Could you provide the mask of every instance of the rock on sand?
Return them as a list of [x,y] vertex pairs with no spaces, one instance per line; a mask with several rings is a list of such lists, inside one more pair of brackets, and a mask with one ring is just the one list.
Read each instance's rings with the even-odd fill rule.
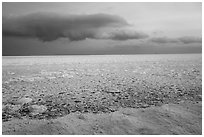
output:
[[33,101],[32,100],[32,99],[28,97],[23,97],[25,98],[22,98],[15,103],[17,104],[21,104],[22,105],[27,104]]
[[29,107],[29,111],[30,110],[32,115],[36,115],[44,112],[47,110],[47,107],[43,105],[33,105]]

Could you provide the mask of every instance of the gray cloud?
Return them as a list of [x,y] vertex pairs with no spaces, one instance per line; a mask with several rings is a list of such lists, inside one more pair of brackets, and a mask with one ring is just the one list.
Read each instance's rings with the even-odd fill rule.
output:
[[115,40],[122,40],[137,39],[143,39],[148,37],[148,35],[144,33],[130,30],[115,30],[117,31],[113,31],[108,34],[107,35],[108,38]]
[[157,43],[175,43],[180,42],[178,41],[180,40],[171,38],[163,37],[159,37],[155,38],[152,38],[151,41]]
[[[87,38],[98,39],[110,39],[116,40],[139,39],[148,37],[146,34],[136,32],[120,31],[115,31],[116,28],[122,28],[130,25],[125,20],[119,16],[104,14],[82,15],[61,15],[49,13],[36,13],[27,15],[15,17],[3,17],[3,36],[25,37],[32,38],[37,38],[42,41],[51,41],[55,40],[59,38],[69,38],[70,41],[76,41],[83,40]],[[101,35],[102,30],[108,30],[109,27],[112,32],[106,32],[106,37]]]
[[170,43],[182,43],[186,44],[195,43],[202,43],[202,38],[198,37],[188,36],[184,36],[186,37],[173,38],[163,37],[151,38],[150,41],[157,43],[163,43],[161,44]]
[[185,44],[196,43],[202,43],[202,39],[203,38],[199,37],[185,36],[187,37],[182,37],[178,39]]

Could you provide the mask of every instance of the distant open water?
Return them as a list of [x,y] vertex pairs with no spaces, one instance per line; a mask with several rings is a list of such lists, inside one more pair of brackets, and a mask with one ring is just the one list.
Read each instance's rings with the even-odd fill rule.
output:
[[167,61],[174,60],[178,61],[193,60],[202,60],[202,54],[138,54],[136,55],[76,55],[56,56],[3,56],[2,59],[2,64],[3,66],[12,65],[25,65],[44,64],[54,64],[73,63],[119,63],[126,62],[155,61]]

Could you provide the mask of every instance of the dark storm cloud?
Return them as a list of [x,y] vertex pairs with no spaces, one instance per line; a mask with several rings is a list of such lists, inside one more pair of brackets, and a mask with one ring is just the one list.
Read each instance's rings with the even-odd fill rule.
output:
[[[114,28],[119,28],[125,27],[129,25],[124,19],[118,16],[105,14],[82,15],[68,15],[70,16],[47,13],[35,13],[31,14],[22,16],[12,17],[3,17],[3,36],[26,37],[33,38],[37,38],[42,41],[51,41],[55,40],[59,38],[69,38],[70,41],[76,41],[83,40],[87,38],[98,39],[110,39],[117,40],[138,39],[148,37],[145,34],[136,32],[120,31],[114,31]],[[110,28],[114,32],[109,32],[109,34],[104,37],[100,35],[102,29],[106,30],[106,28]]]
[[127,26],[128,24],[125,20],[118,16],[104,14],[84,15],[69,15],[71,16],[60,15],[48,13],[37,13],[33,14],[27,15],[17,17],[3,18],[3,35],[6,36],[27,37],[36,37],[41,40],[46,41],[50,41],[55,40],[61,37],[67,37],[71,40],[81,40],[87,38],[94,38],[94,36],[98,29],[106,27],[116,27]]
[[202,43],[202,38],[198,37],[189,36],[185,36],[185,37],[176,38],[172,38],[164,37],[151,38],[150,41],[157,43],[161,43],[165,44],[166,43],[182,43],[186,44],[195,43]]

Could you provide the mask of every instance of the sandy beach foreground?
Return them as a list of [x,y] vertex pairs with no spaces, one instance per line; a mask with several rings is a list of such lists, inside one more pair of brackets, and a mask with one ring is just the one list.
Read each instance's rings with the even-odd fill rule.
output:
[[85,114],[79,113],[73,113],[69,115],[55,119],[49,120],[37,120],[21,119],[23,120],[16,119],[12,121],[6,122],[3,126],[3,134],[7,134],[20,135],[24,134],[27,135],[49,135],[70,134],[74,135],[75,134],[81,135],[82,134],[87,134],[91,135],[96,134],[107,134],[111,135],[118,134],[130,134],[141,135],[168,134],[166,135],[175,134],[191,134],[193,135],[198,134],[202,134],[202,123],[201,102],[197,103],[184,102],[179,104],[172,104],[164,105],[160,107],[152,107],[144,109],[140,109],[124,108],[112,113],[106,114],[97,114],[89,113]]
[[2,134],[26,134],[30,135],[37,134],[135,134],[194,134],[192,135],[202,134],[202,54],[171,54],[169,55],[123,55],[89,56],[59,56],[3,57],[2,72]]

